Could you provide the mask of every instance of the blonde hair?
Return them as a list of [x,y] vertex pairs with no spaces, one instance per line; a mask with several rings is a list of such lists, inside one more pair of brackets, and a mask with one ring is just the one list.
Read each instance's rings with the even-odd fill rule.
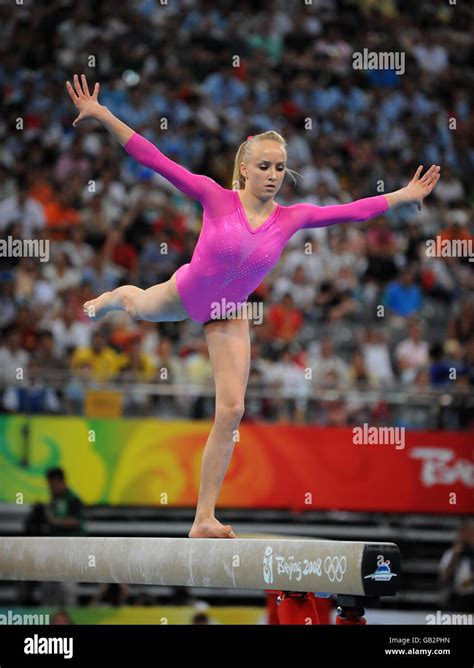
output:
[[[232,181],[232,190],[243,190],[245,187],[245,179],[240,172],[240,165],[249,158],[251,154],[256,142],[260,142],[266,140],[272,140],[276,141],[286,149],[287,144],[284,138],[278,133],[275,131],[271,130],[250,137],[240,145],[236,155],[235,160]],[[285,174],[289,174],[295,184],[296,182],[295,174],[299,173],[286,167],[285,168]]]

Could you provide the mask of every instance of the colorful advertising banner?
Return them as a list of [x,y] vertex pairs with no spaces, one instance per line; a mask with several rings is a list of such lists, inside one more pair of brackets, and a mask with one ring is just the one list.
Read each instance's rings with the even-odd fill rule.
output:
[[[232,458],[219,497],[218,507],[247,508],[276,508],[300,510],[326,510],[468,513],[474,511],[473,494],[474,476],[472,432],[381,432],[382,428],[325,428],[279,424],[242,423]],[[198,496],[202,452],[212,424],[206,421],[167,421],[152,419],[87,419],[80,417],[43,417],[1,416],[0,421],[0,502],[29,503],[49,500],[45,472],[52,467],[61,466],[66,472],[69,485],[87,505],[148,505],[195,507]]]

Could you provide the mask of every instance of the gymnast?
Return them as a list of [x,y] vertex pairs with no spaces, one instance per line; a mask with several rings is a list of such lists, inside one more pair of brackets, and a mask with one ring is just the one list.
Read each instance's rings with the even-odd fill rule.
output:
[[72,84],[67,80],[66,88],[79,114],[72,124],[88,118],[98,120],[135,160],[160,174],[186,195],[200,202],[203,209],[203,224],[191,261],[178,268],[169,280],[144,290],[127,284],[83,304],[84,310],[92,319],[101,319],[108,311],[121,310],[128,312],[134,319],[158,322],[190,319],[202,324],[212,367],[216,390],[214,422],[203,453],[199,495],[194,522],[188,537],[236,538],[231,525],[222,525],[215,516],[215,505],[235,445],[233,437],[244,413],[244,398],[249,375],[250,355],[249,318],[245,317],[228,317],[228,312],[217,312],[216,305],[224,303],[232,305],[239,314],[248,297],[276,264],[288,240],[300,229],[320,227],[352,221],[365,221],[380,215],[399,204],[415,203],[419,209],[422,201],[431,191],[440,177],[440,167],[433,164],[422,177],[423,166],[419,166],[408,185],[394,192],[360,199],[349,203],[321,207],[306,202],[282,207],[274,199],[287,172],[286,142],[280,134],[270,130],[248,138],[240,146],[235,159],[232,189],[226,189],[207,176],[195,174],[168,158],[149,141],[122,122],[98,101],[99,84],[90,92],[85,75],[74,75]]

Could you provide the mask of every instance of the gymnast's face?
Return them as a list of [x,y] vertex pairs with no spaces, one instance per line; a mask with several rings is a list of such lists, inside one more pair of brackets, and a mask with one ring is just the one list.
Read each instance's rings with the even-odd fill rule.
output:
[[284,177],[286,164],[286,153],[285,149],[279,142],[271,140],[266,140],[255,143],[249,156],[246,161],[241,163],[241,173],[245,178],[245,189],[250,191],[256,196],[262,199],[272,199],[280,188]]

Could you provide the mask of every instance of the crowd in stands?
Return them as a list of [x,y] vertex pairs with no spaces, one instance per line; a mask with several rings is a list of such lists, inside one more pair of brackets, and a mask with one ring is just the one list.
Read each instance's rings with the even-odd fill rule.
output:
[[[133,322],[126,313],[110,314],[103,322],[91,322],[81,308],[85,301],[125,283],[145,288],[168,279],[180,265],[190,260],[203,221],[201,206],[180,193],[161,176],[134,162],[98,122],[87,120],[72,128],[75,113],[64,84],[76,71],[101,84],[100,102],[173,160],[230,188],[236,148],[248,135],[274,128],[287,139],[288,166],[300,173],[295,185],[287,178],[276,199],[282,206],[304,201],[324,206],[395,190],[406,185],[419,165],[441,164],[441,179],[419,212],[414,205],[400,207],[375,220],[300,231],[292,237],[277,266],[249,299],[264,303],[263,323],[251,325],[252,353],[246,419],[285,419],[344,424],[368,415],[372,421],[396,421],[410,426],[473,427],[471,394],[474,383],[474,265],[467,254],[449,257],[431,256],[426,245],[432,239],[473,241],[473,167],[471,38],[466,28],[472,12],[465,3],[409,2],[405,0],[315,0],[311,3],[266,2],[189,0],[164,4],[150,0],[123,3],[56,0],[11,8],[1,3],[0,86],[3,110],[0,122],[0,238],[49,240],[49,261],[34,257],[2,257],[0,279],[0,399],[3,412],[83,412],[87,388],[115,384],[125,388],[126,412],[144,414],[212,416],[212,371],[201,326],[189,320],[177,323]],[[405,55],[405,72],[353,69],[353,52],[398,50]],[[443,391],[456,398],[433,423],[430,410],[417,411],[417,398]],[[383,394],[394,389],[403,395],[396,413]],[[147,384],[178,388],[167,397],[146,391]],[[369,404],[362,397],[369,391],[378,393],[378,400]],[[179,388],[195,388],[195,398],[185,397]]]

